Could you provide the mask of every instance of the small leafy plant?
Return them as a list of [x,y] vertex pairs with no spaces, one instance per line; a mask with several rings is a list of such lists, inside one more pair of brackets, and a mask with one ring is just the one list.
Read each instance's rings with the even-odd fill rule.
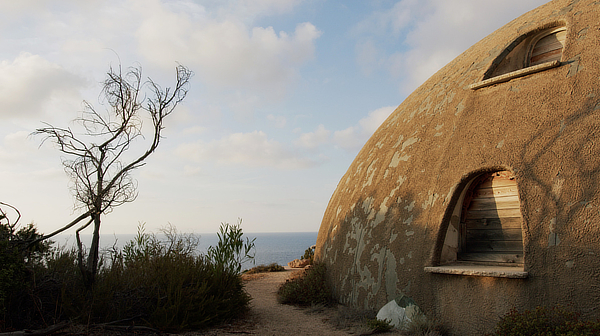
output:
[[600,335],[600,321],[581,321],[580,314],[559,306],[550,308],[544,307],[538,307],[533,310],[527,310],[520,312],[514,309],[501,318],[497,325],[494,333],[488,334],[488,336],[511,336],[530,335],[543,336]]
[[[126,324],[153,328],[161,331],[176,332],[187,330],[197,330],[230,320],[242,314],[247,310],[250,299],[244,288],[240,273],[241,264],[253,250],[253,241],[244,241],[241,228],[237,225],[222,224],[218,245],[211,248],[212,256],[197,255],[198,236],[180,233],[172,226],[165,227],[160,236],[145,232],[144,224],[139,226],[137,236],[121,250],[113,246],[101,259],[95,284],[91,289],[85,286],[77,261],[79,256],[77,250],[53,249],[32,259],[34,254],[21,255],[13,253],[14,249],[5,249],[11,242],[15,233],[0,225],[0,261],[15,259],[15,271],[8,272],[0,271],[0,308],[5,310],[0,316],[0,332],[25,328],[41,328],[59,321],[70,320],[90,326],[96,324],[121,322]],[[20,284],[20,290],[15,290],[14,283]]]
[[241,270],[243,263],[254,259],[253,251],[255,247],[255,238],[251,240],[248,238],[244,241],[241,226],[241,218],[236,225],[231,225],[228,223],[221,223],[220,232],[217,233],[219,240],[218,244],[215,246],[209,246],[207,253],[207,258],[215,265],[217,265],[228,271],[239,274]]
[[390,323],[390,321],[388,320],[380,320],[376,318],[374,319],[367,319],[365,323],[366,323],[367,327],[370,329],[372,334],[378,333],[382,333],[390,331],[393,327]]
[[268,265],[262,265],[256,266],[244,272],[244,274],[267,273],[265,272],[278,272],[286,270],[283,266],[279,265],[276,263],[272,263]]
[[314,246],[311,246],[305,250],[304,255],[299,259],[306,260],[310,260],[310,264],[312,264],[314,259]]
[[326,283],[326,266],[322,263],[315,263],[310,269],[306,269],[301,276],[287,281],[280,286],[277,293],[278,302],[285,304],[289,304],[303,306],[308,306],[321,304],[326,305],[330,305],[335,302],[331,291]]

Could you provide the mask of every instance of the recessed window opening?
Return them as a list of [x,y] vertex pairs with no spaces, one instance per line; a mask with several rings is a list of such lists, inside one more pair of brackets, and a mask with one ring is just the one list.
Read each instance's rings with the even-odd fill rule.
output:
[[546,34],[541,36],[534,42],[529,59],[529,66],[532,66],[548,62],[556,61],[560,61],[562,57],[562,53],[566,37],[566,32],[565,28],[559,28],[553,30]]
[[521,266],[523,261],[522,219],[516,179],[513,173],[509,171],[498,171],[479,175],[472,179],[464,189],[453,211],[445,238],[440,261],[443,265],[457,261],[476,263],[489,263],[506,265]]
[[489,68],[485,73],[482,81],[471,84],[470,88],[474,90],[484,87],[508,81],[514,79],[560,66],[566,39],[566,26],[559,24],[549,28],[542,28],[520,36],[505,48],[492,63]]
[[461,238],[461,251],[458,255],[458,259],[463,261],[512,263],[523,264],[522,219],[515,175],[508,171],[501,171],[488,174],[484,174],[475,179],[466,194],[462,206],[460,230]]

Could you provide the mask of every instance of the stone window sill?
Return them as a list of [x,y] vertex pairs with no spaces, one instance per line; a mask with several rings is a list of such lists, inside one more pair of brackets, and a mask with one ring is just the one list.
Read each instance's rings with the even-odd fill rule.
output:
[[528,272],[525,272],[523,266],[499,266],[481,265],[459,264],[450,264],[452,265],[447,265],[432,267],[424,267],[425,272],[430,273],[447,274],[458,275],[477,276],[490,277],[509,278],[522,279],[528,277]]
[[562,65],[560,61],[556,60],[557,61],[548,62],[525,68],[514,71],[501,75],[497,76],[475,83],[469,85],[469,88],[473,90],[508,81],[512,79],[535,73]]

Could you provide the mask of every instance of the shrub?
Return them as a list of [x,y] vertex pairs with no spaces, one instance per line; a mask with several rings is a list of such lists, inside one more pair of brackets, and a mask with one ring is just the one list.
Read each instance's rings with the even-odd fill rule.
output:
[[306,259],[310,260],[310,264],[312,264],[314,259],[314,246],[311,246],[305,250],[304,255],[299,259],[306,260]]
[[35,302],[33,297],[36,293],[31,290],[31,283],[35,281],[31,269],[39,268],[43,258],[48,252],[52,243],[51,241],[40,243],[30,244],[41,235],[32,223],[18,229],[16,223],[10,224],[4,212],[0,208],[0,231],[0,286],[0,330],[38,325],[43,322],[37,312],[35,304],[39,305],[43,302]]
[[217,234],[219,241],[215,247],[210,246],[207,251],[207,257],[209,261],[218,266],[223,268],[223,270],[229,272],[240,273],[242,265],[245,262],[254,259],[254,254],[251,254],[254,247],[255,238],[251,240],[247,239],[244,243],[240,219],[237,225],[231,225],[227,223],[222,223],[220,230]]
[[380,320],[376,318],[374,319],[367,319],[366,322],[367,327],[371,330],[371,334],[388,332],[389,331],[394,327],[391,325],[389,320]]
[[533,335],[542,336],[547,336],[596,335],[600,335],[600,321],[584,321],[580,320],[580,314],[559,306],[551,308],[538,307],[534,310],[527,310],[519,313],[515,308],[501,318],[496,327],[495,332],[488,335],[503,336]]
[[162,231],[167,241],[160,241],[155,235],[145,233],[141,227],[136,238],[124,246],[122,255],[113,253],[111,267],[103,269],[99,276],[99,282],[95,289],[95,304],[92,308],[92,316],[97,317],[98,321],[108,321],[139,316],[149,325],[162,331],[177,331],[203,328],[233,318],[246,311],[250,298],[244,290],[239,272],[244,256],[240,256],[237,252],[246,253],[252,249],[242,241],[241,227],[222,224],[217,247],[212,249],[221,259],[194,255],[199,240],[191,235],[181,235],[171,225]]
[[326,283],[326,266],[322,263],[315,263],[312,267],[304,271],[302,275],[294,279],[288,280],[279,287],[277,294],[278,302],[285,304],[291,304],[303,306],[307,306],[320,304],[329,305],[334,302],[332,293]]
[[244,274],[253,274],[257,273],[276,272],[283,271],[286,269],[282,266],[276,263],[272,263],[268,265],[260,265],[252,268],[244,272]]
[[[195,236],[178,233],[171,225],[161,231],[165,237],[163,241],[155,235],[145,232],[143,224],[139,226],[137,237],[125,245],[122,251],[114,247],[101,260],[95,285],[90,291],[84,286],[83,279],[77,263],[78,256],[75,250],[53,249],[37,267],[27,267],[27,271],[33,275],[26,282],[26,291],[22,291],[14,302],[20,302],[19,306],[11,306],[13,315],[20,318],[20,323],[13,323],[10,328],[42,327],[60,320],[73,320],[87,325],[124,320],[166,331],[179,331],[203,328],[235,318],[247,310],[250,297],[245,291],[238,269],[242,266],[235,264],[246,257],[236,252],[245,253],[253,249],[242,241],[241,228],[223,224],[217,252],[236,259],[213,259],[195,252],[199,240]],[[41,323],[33,324],[18,314],[35,315]]]
[[414,315],[410,322],[407,323],[406,328],[406,334],[416,336],[443,336],[449,334],[449,329],[438,321],[434,319],[427,318],[426,314],[419,313]]

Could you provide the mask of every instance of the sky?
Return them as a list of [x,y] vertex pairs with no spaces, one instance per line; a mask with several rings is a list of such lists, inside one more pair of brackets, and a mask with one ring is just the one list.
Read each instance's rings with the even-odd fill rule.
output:
[[[187,97],[166,121],[162,142],[156,152],[133,175],[139,187],[136,202],[124,204],[103,217],[101,232],[107,234],[135,233],[139,224],[144,222],[148,231],[156,231],[170,223],[182,232],[199,233],[216,232],[222,222],[235,223],[241,218],[244,232],[317,232],[327,204],[338,183],[365,142],[397,106],[424,81],[466,49],[510,21],[546,2],[542,0],[179,0],[0,0],[0,171],[1,201],[17,207],[22,215],[21,224],[34,222],[40,232],[48,233],[62,227],[81,214],[70,192],[70,183],[61,162],[69,157],[61,154],[55,145],[31,134],[46,123],[59,127],[77,127],[72,121],[80,115],[85,100],[103,112],[107,107],[101,96],[101,84],[109,68],[141,66],[144,76],[167,88],[175,83],[175,67],[180,63],[194,72]],[[148,144],[146,137],[131,147],[131,156]]]

